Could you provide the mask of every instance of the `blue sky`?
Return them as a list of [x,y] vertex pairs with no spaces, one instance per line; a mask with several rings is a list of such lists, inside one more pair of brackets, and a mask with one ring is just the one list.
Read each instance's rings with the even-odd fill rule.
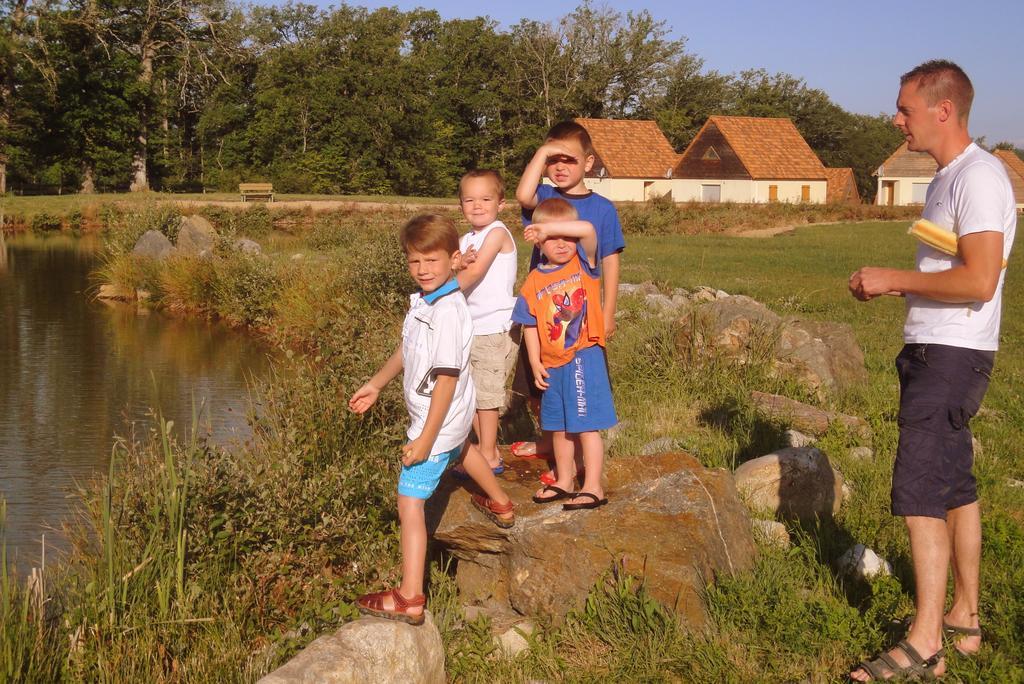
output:
[[[900,74],[927,59],[942,57],[958,62],[973,80],[976,93],[970,128],[973,136],[985,136],[989,144],[1007,139],[1024,149],[1024,74],[1020,46],[1024,38],[1024,0],[965,2],[907,0],[889,3],[782,0],[775,2],[743,2],[736,0],[650,0],[645,2],[605,3],[620,11],[645,9],[666,23],[674,37],[686,37],[687,51],[703,58],[707,67],[727,74],[751,67],[786,72],[804,79],[810,86],[822,89],[847,110],[871,114],[893,112]],[[421,7],[436,9],[445,18],[487,15],[506,27],[525,17],[543,21],[555,20],[573,10],[579,3],[572,0],[521,0],[504,3],[471,3],[442,0],[376,2],[369,0],[348,3],[367,7],[396,6],[402,9]],[[312,4],[327,7],[336,3],[314,0]],[[265,0],[260,4],[279,4]]]

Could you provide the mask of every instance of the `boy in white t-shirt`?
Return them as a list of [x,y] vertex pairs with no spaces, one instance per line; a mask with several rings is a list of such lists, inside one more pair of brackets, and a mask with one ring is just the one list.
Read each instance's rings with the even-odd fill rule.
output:
[[[377,373],[351,396],[349,408],[360,415],[374,404],[383,388],[404,369],[404,395],[410,418],[406,444],[402,448],[402,470],[398,486],[398,507],[401,531],[402,578],[401,587],[360,597],[356,603],[361,613],[421,625],[425,603],[423,591],[427,537],[423,502],[432,495],[449,462],[458,457],[473,422],[476,392],[469,375],[470,348],[473,341],[473,326],[469,310],[453,273],[461,258],[457,230],[450,219],[437,215],[420,215],[410,220],[399,233],[410,274],[422,291],[411,296],[410,308],[403,325],[401,344]],[[464,462],[467,472],[487,495],[473,494],[472,503],[501,528],[514,525],[513,505],[478,452],[467,454]]]
[[[515,363],[519,347],[511,335],[511,316],[516,300],[514,293],[517,270],[517,251],[515,242],[509,230],[497,217],[504,206],[504,184],[497,171],[482,169],[467,172],[460,181],[459,190],[460,207],[471,228],[460,240],[460,251],[476,256],[457,273],[458,282],[465,294],[473,322],[474,332],[470,363],[471,374],[476,390],[476,416],[473,423],[479,444],[468,446],[468,450],[479,450],[496,476],[504,471],[504,465],[497,447],[499,412],[506,404],[506,381]],[[452,471],[458,477],[466,477],[464,468],[458,467]]]

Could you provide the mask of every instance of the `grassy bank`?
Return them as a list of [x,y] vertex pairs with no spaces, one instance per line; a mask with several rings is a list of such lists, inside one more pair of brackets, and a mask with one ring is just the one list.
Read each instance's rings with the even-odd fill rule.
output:
[[[249,325],[288,350],[292,360],[253,392],[260,409],[253,442],[229,453],[193,440],[175,444],[162,425],[118,443],[109,479],[85,490],[86,512],[70,531],[73,549],[68,563],[39,585],[3,577],[0,669],[9,680],[252,681],[316,636],[352,617],[351,598],[396,576],[393,491],[405,414],[395,387],[364,420],[346,413],[343,401],[395,344],[409,286],[394,234],[410,211],[340,212],[293,223],[283,232],[261,215],[209,214],[225,236],[210,260],[177,259],[159,265],[131,260],[126,251],[144,229],[174,230],[176,211],[159,205],[141,204],[106,215],[108,256],[101,278],[152,293],[151,305]],[[894,637],[888,622],[911,612],[913,584],[905,532],[887,512],[897,390],[891,363],[900,343],[902,301],[855,302],[844,290],[847,275],[862,263],[909,265],[913,248],[902,224],[878,223],[805,228],[790,236],[753,240],[713,235],[631,235],[624,259],[623,281],[651,280],[667,289],[705,284],[755,297],[780,312],[851,323],[864,349],[871,378],[868,386],[834,399],[833,406],[868,418],[875,432],[873,461],[851,461],[846,454],[854,438],[837,431],[822,439],[822,447],[850,482],[854,494],[835,521],[806,529],[792,528],[794,547],[785,551],[764,547],[753,572],[719,580],[707,593],[710,629],[691,633],[645,596],[639,581],[612,575],[562,627],[539,627],[527,653],[512,661],[495,652],[486,621],[465,622],[452,582],[435,568],[431,604],[444,631],[450,676],[459,681],[829,681]],[[623,428],[609,456],[633,453],[653,438],[672,437],[710,466],[730,467],[778,446],[782,427],[759,420],[748,401],[751,388],[812,400],[803,389],[756,362],[740,369],[720,359],[690,359],[678,346],[676,325],[652,319],[637,299],[627,298],[609,356]],[[952,675],[965,681],[1015,681],[1024,678],[1024,603],[1015,590],[1024,582],[1024,489],[1011,487],[1010,478],[1024,479],[1018,454],[1024,405],[1020,395],[1022,325],[1016,254],[1008,270],[1003,343],[985,410],[972,425],[984,448],[977,463],[985,532],[982,617],[987,641],[978,659],[949,658]],[[836,577],[831,562],[857,540],[894,562],[895,576],[860,584]],[[264,259],[241,255],[229,246],[238,234],[257,238],[267,251]]]

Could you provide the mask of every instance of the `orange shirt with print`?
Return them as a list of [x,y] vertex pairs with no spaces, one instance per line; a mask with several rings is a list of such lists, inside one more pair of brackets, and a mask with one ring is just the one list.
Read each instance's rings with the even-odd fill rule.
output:
[[[600,280],[595,270],[591,270],[578,253],[568,262],[561,265],[542,264],[530,272],[520,292],[522,299],[517,309],[521,310],[524,305],[535,320],[540,340],[540,360],[545,368],[559,367],[570,362],[578,350],[595,345],[606,346],[601,300]],[[513,316],[521,322],[527,322],[520,316]]]

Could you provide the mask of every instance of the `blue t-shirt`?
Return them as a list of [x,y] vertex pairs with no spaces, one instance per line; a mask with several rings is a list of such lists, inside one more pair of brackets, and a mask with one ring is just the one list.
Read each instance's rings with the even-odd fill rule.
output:
[[[610,200],[594,192],[578,195],[565,194],[554,186],[542,184],[537,187],[536,195],[538,202],[554,197],[559,197],[570,202],[576,210],[580,220],[588,221],[594,226],[597,237],[597,260],[599,264],[606,256],[623,251],[625,244],[623,232],[615,206]],[[531,254],[530,265],[531,271],[541,261],[540,250],[535,246]],[[524,227],[532,223],[532,210],[524,210],[522,212],[522,219]]]

